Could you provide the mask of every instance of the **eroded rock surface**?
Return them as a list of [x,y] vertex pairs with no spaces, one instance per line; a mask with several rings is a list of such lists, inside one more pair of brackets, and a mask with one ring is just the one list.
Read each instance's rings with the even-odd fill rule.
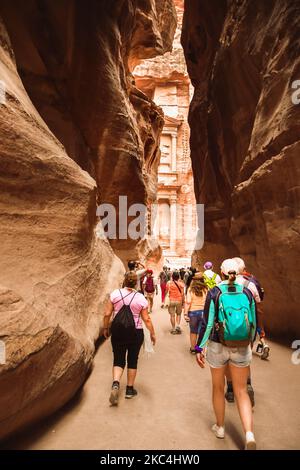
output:
[[[0,0],[0,78],[5,84],[5,100],[0,106],[0,310],[0,339],[6,343],[6,364],[0,366],[0,406],[1,438],[54,411],[72,396],[83,382],[92,361],[95,341],[101,328],[103,304],[108,292],[120,284],[124,268],[115,252],[135,248],[137,241],[128,242],[126,247],[116,245],[113,250],[110,244],[96,236],[96,207],[99,202],[116,203],[119,195],[128,195],[128,204],[147,201],[155,196],[155,168],[157,164],[159,132],[163,124],[162,112],[148,98],[134,87],[129,65],[141,56],[151,57],[170,48],[176,23],[172,0],[110,2],[91,0],[87,9],[86,2],[19,1],[13,2]],[[139,29],[147,23],[151,26],[148,39]]]
[[299,58],[300,42],[300,11],[298,2],[291,2],[287,0],[266,2],[254,1],[193,0],[185,2],[185,15],[182,39],[189,72],[195,91],[190,110],[191,144],[196,196],[198,201],[205,204],[205,230],[206,238],[204,248],[194,256],[195,263],[201,265],[207,257],[218,263],[225,257],[240,254],[246,261],[249,270],[255,273],[266,289],[265,312],[267,331],[282,336],[287,333],[294,338],[300,333],[300,318],[298,312],[299,285],[300,271],[296,261],[299,257],[300,240],[299,213],[299,164],[297,160],[299,149],[300,106],[292,103],[292,82],[300,78],[300,62]]

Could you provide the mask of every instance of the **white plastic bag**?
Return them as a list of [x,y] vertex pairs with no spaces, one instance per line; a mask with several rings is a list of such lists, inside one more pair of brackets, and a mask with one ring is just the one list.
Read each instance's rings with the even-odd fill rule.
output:
[[143,345],[144,351],[147,355],[151,355],[155,352],[154,349],[151,339],[149,330],[143,324],[144,336],[144,343]]

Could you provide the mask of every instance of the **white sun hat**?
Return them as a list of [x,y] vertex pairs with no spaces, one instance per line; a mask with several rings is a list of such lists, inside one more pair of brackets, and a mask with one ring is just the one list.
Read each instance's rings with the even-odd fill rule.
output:
[[237,263],[238,267],[238,274],[242,274],[245,270],[245,264],[244,260],[238,257],[236,257],[232,259]]
[[229,272],[235,272],[237,275],[239,272],[239,266],[237,262],[233,259],[227,259],[225,260],[224,260],[220,268],[222,273],[227,276],[229,275]]

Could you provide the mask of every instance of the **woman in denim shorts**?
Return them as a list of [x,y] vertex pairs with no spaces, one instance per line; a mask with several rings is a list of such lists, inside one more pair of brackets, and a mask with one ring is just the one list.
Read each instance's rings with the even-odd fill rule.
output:
[[[247,381],[249,374],[249,368],[252,357],[252,352],[250,344],[245,347],[228,347],[222,344],[219,337],[218,331],[215,327],[219,312],[215,309],[215,300],[220,290],[216,287],[209,291],[204,310],[203,320],[196,347],[195,348],[197,352],[196,358],[198,363],[201,368],[205,368],[205,361],[207,361],[210,367],[212,377],[213,395],[213,405],[216,417],[216,424],[211,428],[218,438],[225,438],[225,432],[224,422],[225,416],[225,399],[224,395],[225,375],[225,370],[228,364],[232,376],[233,388],[241,420],[245,434],[245,449],[252,450],[256,449],[256,444],[253,432],[253,418],[251,402],[247,390]],[[219,285],[227,284],[230,292],[240,289],[239,284],[235,281],[238,270],[237,264],[233,259],[223,261],[221,268],[222,276],[225,280]],[[254,313],[255,307],[255,302],[250,291],[246,287],[243,292],[247,295],[249,302],[249,307]],[[207,343],[206,359],[204,352]],[[253,337],[255,333],[255,326],[253,329]]]
[[185,305],[185,312],[184,316],[190,327],[190,351],[192,354],[196,354],[195,347],[197,340],[198,335],[200,331],[202,322],[205,302],[207,294],[207,290],[202,273],[197,273],[193,276],[191,284],[187,292],[186,300]]

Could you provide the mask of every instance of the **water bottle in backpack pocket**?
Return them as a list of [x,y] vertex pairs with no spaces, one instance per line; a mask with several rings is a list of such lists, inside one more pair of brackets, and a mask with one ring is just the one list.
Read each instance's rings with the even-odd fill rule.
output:
[[218,316],[219,336],[221,343],[229,347],[239,347],[248,346],[253,340],[256,328],[256,316],[254,299],[248,296],[243,286],[236,283],[232,284],[221,284],[217,287],[220,289],[220,293],[218,297]]

